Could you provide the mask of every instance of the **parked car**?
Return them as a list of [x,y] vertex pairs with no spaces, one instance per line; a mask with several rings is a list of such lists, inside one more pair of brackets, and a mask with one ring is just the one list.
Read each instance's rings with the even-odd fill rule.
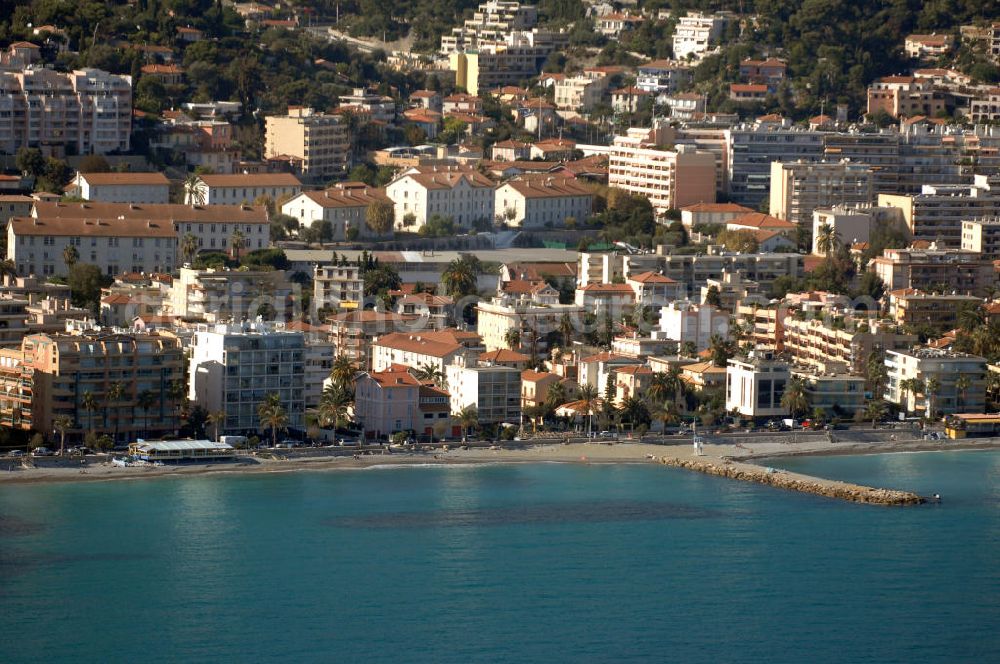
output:
[[23,457],[24,455],[24,451],[22,450],[13,450],[8,454],[12,457]]
[[32,453],[33,456],[51,456],[55,453],[47,447],[38,447],[33,450]]

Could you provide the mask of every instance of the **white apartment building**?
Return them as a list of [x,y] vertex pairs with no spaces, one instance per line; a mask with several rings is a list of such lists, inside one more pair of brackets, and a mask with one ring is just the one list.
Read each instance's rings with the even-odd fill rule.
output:
[[682,344],[686,342],[693,342],[699,351],[708,349],[711,337],[715,335],[725,338],[728,332],[730,317],[728,313],[712,305],[694,303],[688,300],[677,300],[661,308],[659,329],[653,333],[656,339],[669,339]]
[[980,252],[982,258],[991,261],[1000,260],[1000,218],[996,217],[986,218],[962,221],[961,250]]
[[699,57],[710,49],[712,45],[720,40],[727,22],[725,17],[718,15],[707,15],[695,12],[690,12],[685,16],[680,18],[675,28],[673,39],[673,49],[674,57],[680,60]]
[[697,150],[683,144],[671,150],[660,147],[661,140],[660,129],[630,128],[626,135],[614,137],[609,158],[609,186],[622,189],[647,198],[657,213],[662,214],[669,210],[697,203],[714,203],[716,194],[716,157],[710,152]]
[[200,325],[192,337],[189,370],[189,399],[211,413],[221,411],[227,414],[220,433],[257,433],[270,439],[270,432],[258,417],[258,406],[272,394],[278,394],[288,419],[288,428],[302,430],[304,426],[305,397],[304,370],[305,342],[303,333],[286,331],[283,326],[264,323],[245,323],[241,325]]
[[314,266],[313,277],[313,298],[312,305],[316,311],[324,308],[335,309],[361,309],[364,298],[364,283],[359,266],[353,265],[324,264]]
[[457,51],[475,49],[480,42],[499,41],[509,32],[531,29],[537,22],[537,7],[533,5],[522,5],[521,3],[502,0],[489,0],[480,4],[470,19],[466,19],[462,26],[453,28],[450,34],[442,35],[440,52],[446,55]]
[[298,194],[302,191],[302,183],[295,175],[288,173],[261,173],[247,174],[209,174],[199,175],[192,191],[185,191],[185,203],[189,205],[214,205],[225,204],[232,205],[251,204],[260,197],[265,196],[275,203]]
[[[230,251],[233,232],[239,230],[243,235],[243,251],[266,248],[270,245],[269,220],[266,208],[261,206],[219,205],[207,206],[168,204],[133,204],[90,202],[82,203],[38,202],[33,209],[32,216],[41,220],[76,219],[104,223],[114,226],[114,221],[123,220],[153,223],[172,228],[178,241],[189,233],[198,240],[198,251]],[[89,262],[82,251],[80,261]]]
[[639,89],[658,95],[674,93],[681,88],[687,86],[693,79],[693,71],[691,67],[669,60],[657,60],[637,66],[636,85]]
[[492,220],[494,212],[494,182],[475,169],[468,168],[431,166],[413,168],[406,171],[386,187],[386,194],[395,206],[395,229],[413,232],[418,231],[434,215],[452,219],[458,226],[467,228],[479,220]]
[[198,269],[181,267],[171,286],[168,314],[190,319],[198,319],[210,323],[256,319],[261,306],[270,305],[277,313],[284,314],[286,301],[293,292],[283,270],[265,271]]
[[874,178],[871,168],[863,164],[852,163],[845,160],[838,162],[771,162],[770,200],[770,215],[800,225],[808,225],[812,222],[814,209],[834,205],[857,206],[869,206],[874,203]]
[[318,221],[327,221],[331,223],[334,241],[346,241],[349,230],[357,229],[359,238],[375,234],[366,224],[367,211],[372,202],[392,202],[386,195],[384,189],[369,187],[363,184],[343,182],[321,191],[304,191],[282,204],[280,208],[282,213],[296,218],[303,226],[311,226]]
[[0,153],[15,154],[20,147],[38,147],[48,154],[61,157],[68,151],[78,154],[103,154],[115,151],[127,152],[130,148],[132,109],[132,77],[115,75],[96,69],[83,69],[61,74],[50,69],[32,68],[17,72],[0,72]]
[[495,199],[495,217],[511,226],[522,228],[563,227],[567,219],[571,218],[582,224],[591,216],[593,196],[591,190],[575,179],[567,179],[551,177],[525,177],[520,179],[507,181],[496,190]]
[[479,424],[519,423],[521,414],[521,370],[512,367],[502,366],[465,366],[461,364],[452,364],[447,367],[446,374],[452,414],[458,413],[468,406],[474,406],[477,410]]
[[488,351],[508,348],[507,335],[509,330],[516,330],[519,334],[522,348],[530,347],[532,339],[538,338],[538,351],[544,350],[545,345],[541,338],[558,329],[564,316],[569,318],[575,330],[584,330],[585,308],[572,304],[558,304],[559,292],[543,282],[525,293],[505,293],[487,301],[480,301],[477,306],[477,331]]
[[[908,351],[887,351],[885,361],[888,377],[885,389],[885,399],[898,405],[908,412],[928,412],[931,408],[935,414],[974,413],[985,413],[986,360],[981,357],[929,348],[920,348]],[[912,379],[922,381],[923,388],[915,392],[903,382]],[[937,382],[936,392],[926,388],[928,382]]]
[[170,181],[160,172],[134,173],[112,173],[77,173],[73,182],[73,187],[81,198],[92,201],[120,203],[151,204],[169,204],[169,195]]
[[348,126],[342,117],[318,113],[309,108],[289,107],[287,116],[268,116],[265,120],[265,158],[294,157],[302,161],[302,173],[305,177],[323,179],[344,173],[349,169],[351,145]]
[[974,186],[962,185],[948,186],[924,185],[919,194],[878,194],[878,207],[892,207],[900,210],[904,221],[913,237],[937,242],[938,246],[956,248],[961,246],[962,223],[966,220],[996,216],[1000,206],[1000,193],[994,184],[983,178],[978,178]]
[[829,133],[792,128],[784,123],[767,123],[759,122],[753,125],[741,125],[725,130],[726,143],[725,150],[728,171],[726,178],[730,201],[756,209],[769,198],[772,162],[819,161],[825,153],[824,138]]
[[77,251],[80,262],[97,265],[105,275],[113,276],[123,271],[142,272],[170,272],[176,267],[178,258],[177,235],[171,223],[161,220],[121,219],[113,218],[17,217],[10,220],[7,229],[7,258],[15,264],[19,275],[64,276],[69,272],[64,257],[64,251],[71,246]]
[[764,353],[756,355],[752,352],[750,357],[730,359],[727,367],[726,386],[726,410],[750,418],[783,416],[788,414],[788,410],[782,406],[781,402],[790,374],[788,364],[771,358],[770,354]]

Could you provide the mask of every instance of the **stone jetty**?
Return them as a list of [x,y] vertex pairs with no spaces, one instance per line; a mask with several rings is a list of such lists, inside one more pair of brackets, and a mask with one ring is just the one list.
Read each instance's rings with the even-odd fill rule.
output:
[[665,456],[658,459],[662,464],[741,481],[753,482],[779,488],[807,493],[853,502],[877,505],[917,505],[926,502],[924,498],[912,492],[876,488],[819,478],[722,459],[695,459]]

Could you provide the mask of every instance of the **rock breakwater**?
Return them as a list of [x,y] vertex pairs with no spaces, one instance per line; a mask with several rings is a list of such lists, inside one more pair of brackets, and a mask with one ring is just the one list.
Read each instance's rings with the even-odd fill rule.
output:
[[696,460],[665,456],[658,459],[662,464],[741,481],[753,482],[774,487],[853,502],[878,505],[917,505],[926,502],[924,498],[914,493],[910,492],[870,487],[794,474],[785,471],[723,460],[719,461]]

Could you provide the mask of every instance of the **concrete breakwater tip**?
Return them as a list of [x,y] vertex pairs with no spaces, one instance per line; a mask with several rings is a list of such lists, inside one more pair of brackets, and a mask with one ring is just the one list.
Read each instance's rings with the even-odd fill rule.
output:
[[662,457],[659,461],[669,466],[681,468],[741,481],[754,482],[779,488],[807,493],[853,502],[880,505],[917,505],[926,502],[924,498],[912,492],[875,488],[834,481],[807,478],[748,464],[691,460],[672,457]]

